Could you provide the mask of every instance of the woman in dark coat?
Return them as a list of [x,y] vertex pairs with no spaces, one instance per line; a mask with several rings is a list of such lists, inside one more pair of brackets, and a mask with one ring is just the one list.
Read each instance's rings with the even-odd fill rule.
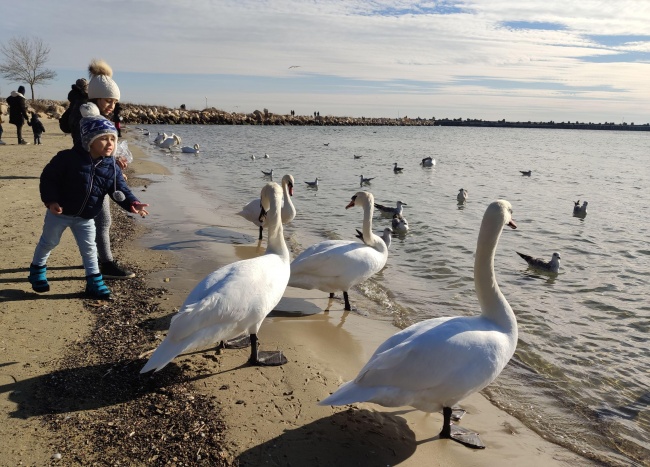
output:
[[29,144],[22,138],[22,128],[29,117],[27,113],[26,102],[24,95],[25,91],[24,86],[19,86],[18,91],[12,91],[10,96],[6,98],[7,105],[9,106],[9,123],[16,125],[17,129],[18,144]]

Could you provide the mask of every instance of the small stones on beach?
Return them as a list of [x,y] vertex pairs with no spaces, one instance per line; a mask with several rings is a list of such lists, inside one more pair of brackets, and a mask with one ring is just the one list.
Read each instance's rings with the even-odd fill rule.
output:
[[51,458],[56,461],[57,461],[62,459],[62,454],[57,452],[58,453],[53,454]]

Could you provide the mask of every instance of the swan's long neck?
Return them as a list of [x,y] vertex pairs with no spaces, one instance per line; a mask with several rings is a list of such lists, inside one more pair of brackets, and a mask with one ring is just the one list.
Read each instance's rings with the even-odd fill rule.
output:
[[281,212],[280,212],[282,200],[280,193],[276,193],[278,194],[272,198],[270,204],[270,208],[267,214],[268,242],[266,252],[265,254],[276,254],[282,257],[287,262],[289,262],[290,258],[289,252],[284,239],[283,232],[283,228],[281,220]]
[[499,238],[503,229],[503,225],[496,224],[488,219],[484,218],[479,234],[475,258],[474,271],[475,288],[482,312],[482,316],[495,322],[507,332],[514,330],[515,342],[516,342],[517,327],[515,315],[499,288],[494,271],[494,258]]
[[374,211],[374,200],[370,199],[363,202],[363,210],[364,214],[362,231],[364,240],[367,239],[365,242],[367,246],[371,247],[381,253],[387,254],[388,249],[385,242],[378,236],[372,232],[372,218]]
[[282,212],[284,213],[285,217],[289,217],[291,214],[295,215],[295,208],[292,202],[289,192],[288,184],[284,182],[282,186],[283,192],[283,201],[284,203],[282,207]]

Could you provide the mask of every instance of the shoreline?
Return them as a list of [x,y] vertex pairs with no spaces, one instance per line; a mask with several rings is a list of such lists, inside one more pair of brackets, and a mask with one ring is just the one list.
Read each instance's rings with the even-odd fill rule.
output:
[[[316,403],[354,375],[380,342],[398,330],[388,323],[344,312],[339,301],[325,314],[326,294],[289,288],[274,313],[266,319],[259,333],[263,348],[281,348],[290,361],[283,367],[262,368],[246,366],[247,350],[229,350],[217,355],[212,351],[178,357],[168,367],[153,376],[138,379],[137,373],[144,361],[140,354],[155,347],[168,328],[169,319],[198,279],[219,266],[260,253],[257,242],[246,242],[237,221],[222,215],[218,228],[224,235],[202,240],[171,232],[169,237],[201,242],[203,260],[191,264],[169,245],[161,245],[155,227],[135,241],[115,246],[117,259],[138,268],[138,274],[149,287],[132,291],[134,281],[110,282],[118,303],[131,296],[132,317],[121,316],[119,325],[141,335],[143,340],[100,355],[88,363],[72,360],[67,376],[78,379],[84,369],[103,378],[114,373],[116,381],[138,383],[126,393],[94,401],[93,388],[74,387],[90,401],[69,401],[77,407],[53,407],[37,397],[64,373],[60,370],[68,355],[101,328],[96,323],[108,310],[77,295],[83,289],[79,253],[69,233],[51,256],[53,290],[49,294],[35,295],[26,280],[26,269],[41,228],[43,211],[38,198],[38,176],[45,163],[70,140],[59,132],[56,120],[43,119],[47,129],[42,147],[13,145],[14,125],[6,125],[4,140],[10,143],[0,149],[9,170],[0,179],[3,227],[0,233],[4,244],[1,299],[6,305],[0,322],[5,332],[0,382],[4,419],[0,448],[8,465],[47,465],[55,453],[62,453],[64,465],[86,465],[109,454],[110,461],[162,466],[174,448],[203,446],[214,451],[186,452],[185,465],[232,465],[288,465],[501,465],[505,459],[524,465],[591,465],[590,461],[545,440],[476,394],[461,403],[468,412],[461,425],[479,431],[488,449],[475,452],[455,443],[436,439],[442,417],[406,409],[387,409],[371,404],[358,404],[351,408],[319,407]],[[142,201],[151,204],[152,221],[126,222],[139,228],[176,220],[167,209],[181,183],[146,156],[139,148],[133,148],[135,177],[162,176],[160,180],[132,189]],[[174,427],[165,442],[152,440],[182,418],[182,409],[197,415],[214,436],[208,445],[191,419],[187,421],[188,440]],[[194,220],[214,218],[213,206],[203,199],[204,205],[191,207]],[[25,212],[12,217],[14,205],[25,199]],[[191,231],[215,226],[207,222],[186,227]],[[133,412],[154,408],[143,417]],[[143,247],[143,242],[152,242],[160,248]],[[155,425],[166,420],[172,425]]]

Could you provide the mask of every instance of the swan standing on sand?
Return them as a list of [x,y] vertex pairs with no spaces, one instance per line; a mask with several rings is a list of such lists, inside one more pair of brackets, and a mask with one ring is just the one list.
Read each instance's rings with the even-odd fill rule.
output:
[[[293,176],[289,174],[285,174],[282,179],[281,184],[283,192],[283,204],[281,210],[281,215],[282,223],[286,224],[292,221],[296,214],[296,210],[292,202],[291,197],[293,196],[294,180]],[[265,225],[259,218],[260,206],[261,199],[257,198],[248,203],[238,214],[253,223],[259,227],[259,240],[263,240],[263,229]]]
[[361,206],[364,212],[362,234],[364,245],[355,241],[339,240],[330,240],[321,242],[309,247],[296,257],[291,264],[291,277],[289,282],[290,286],[306,289],[316,289],[329,293],[332,298],[335,291],[343,291],[345,310],[351,310],[348,294],[348,290],[355,285],[364,281],[382,269],[386,263],[388,255],[388,249],[386,243],[372,231],[373,197],[372,193],[362,191],[353,196],[346,209],[356,206]]
[[459,191],[458,195],[457,193],[457,200],[459,204],[462,204],[466,202],[468,195],[468,191],[462,188]]
[[436,165],[436,160],[431,157],[425,157],[427,158],[423,158],[420,164],[424,167],[432,167]]
[[390,216],[394,216],[395,214],[402,215],[403,211],[403,206],[407,206],[407,204],[397,200],[395,208],[387,206],[382,205],[374,202],[374,207],[378,210],[383,214]]
[[265,317],[277,304],[284,294],[290,275],[290,255],[284,240],[281,219],[282,190],[276,183],[268,182],[261,191],[262,216],[267,212],[268,246],[264,255],[236,262],[225,266],[208,275],[190,293],[179,311],[172,319],[167,336],[154,352],[140,373],[161,369],[177,356],[184,353],[209,348],[223,341],[245,334],[250,334],[251,344],[250,365],[279,365],[287,362],[281,352],[259,352],[257,334]]
[[476,292],[481,309],[481,315],[434,318],[417,323],[397,333],[381,344],[354,380],[345,383],[333,394],[321,401],[320,405],[345,405],[357,402],[371,402],[387,407],[410,406],[429,413],[443,411],[443,425],[440,438],[452,439],[472,448],[485,448],[477,434],[451,424],[452,407],[464,398],[482,389],[494,381],[514,354],[518,337],[517,321],[512,309],[498,287],[494,271],[494,260],[497,243],[505,224],[515,229],[510,202],[499,200],[490,204],[485,212],[479,233],[475,257],[474,276]]
[[186,153],[194,153],[198,154],[199,152],[200,147],[199,144],[194,144],[194,146],[193,147],[185,146],[181,148],[181,152]]
[[515,252],[526,261],[530,267],[543,271],[553,273],[557,273],[559,272],[561,256],[558,252],[554,252],[550,261],[547,261],[540,258],[535,258],[529,255],[518,252]]

